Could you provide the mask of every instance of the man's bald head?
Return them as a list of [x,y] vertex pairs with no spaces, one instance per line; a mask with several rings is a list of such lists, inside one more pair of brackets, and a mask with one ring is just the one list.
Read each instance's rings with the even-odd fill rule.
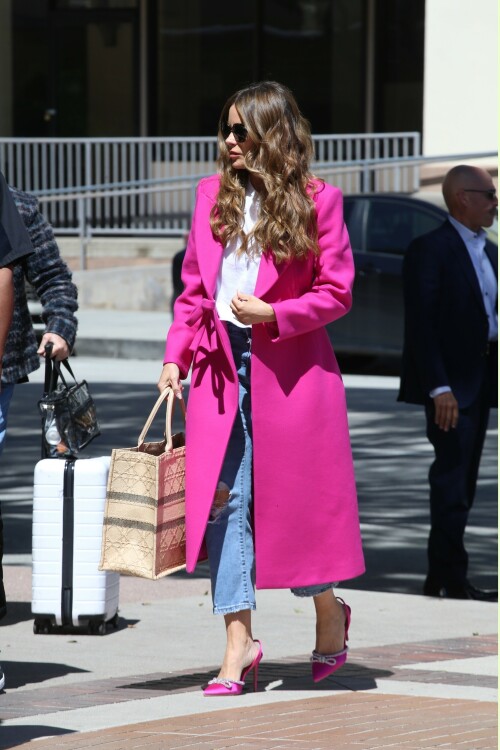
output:
[[[446,174],[442,187],[443,197],[451,215],[466,226],[476,231],[482,226],[490,226],[496,213],[497,200],[494,194],[495,188],[490,174],[485,170],[477,167],[466,165],[459,165],[454,167]],[[488,193],[492,191],[494,196],[488,198]]]

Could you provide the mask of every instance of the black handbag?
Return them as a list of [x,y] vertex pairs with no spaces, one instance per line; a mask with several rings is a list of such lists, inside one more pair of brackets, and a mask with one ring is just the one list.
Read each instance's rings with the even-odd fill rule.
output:
[[[86,381],[77,382],[67,359],[59,362],[51,358],[52,345],[49,344],[46,348],[44,394],[38,404],[42,419],[42,458],[65,457],[74,457],[96,437],[100,434],[95,405]],[[61,363],[73,378],[74,384],[68,384],[61,369]]]

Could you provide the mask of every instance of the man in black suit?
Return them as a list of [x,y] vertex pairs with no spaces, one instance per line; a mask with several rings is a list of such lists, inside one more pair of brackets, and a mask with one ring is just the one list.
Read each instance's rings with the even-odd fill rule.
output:
[[497,405],[497,247],[488,241],[483,227],[491,226],[496,215],[498,202],[494,185],[488,171],[462,164],[450,170],[443,181],[443,193],[450,215],[441,227],[414,240],[410,245],[405,256],[403,271],[405,310],[405,337],[400,390],[398,400],[425,405],[428,438],[434,448],[435,459],[429,471],[431,528],[428,543],[428,572],[423,594],[461,599],[495,600],[497,592],[485,592],[474,587],[467,579],[468,556],[464,544],[464,533],[474,497],[481,455],[487,428],[490,407]]

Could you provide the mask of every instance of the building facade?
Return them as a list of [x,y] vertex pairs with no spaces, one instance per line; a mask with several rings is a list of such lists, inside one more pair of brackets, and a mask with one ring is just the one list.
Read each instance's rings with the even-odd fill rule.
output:
[[[215,135],[220,110],[228,94],[252,81],[271,78],[287,84],[294,92],[315,133],[422,132],[425,153],[491,150],[496,147],[497,0],[268,0],[181,0],[0,0],[0,137],[103,137]],[[467,91],[481,99],[481,119],[469,114],[454,122]]]

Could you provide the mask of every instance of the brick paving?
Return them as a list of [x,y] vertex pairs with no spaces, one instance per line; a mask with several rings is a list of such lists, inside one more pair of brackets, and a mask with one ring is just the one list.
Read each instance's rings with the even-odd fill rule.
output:
[[[497,681],[493,676],[446,670],[446,661],[473,659],[497,654],[497,636],[482,635],[465,638],[444,639],[353,650],[347,664],[337,673],[315,687],[311,683],[307,655],[262,663],[259,673],[260,690],[275,682],[272,704],[238,708],[238,699],[227,699],[228,705],[212,712],[158,720],[94,732],[69,733],[21,744],[11,744],[16,727],[10,726],[5,741],[0,727],[0,749],[28,746],[32,750],[95,748],[100,750],[173,749],[200,750],[223,750],[227,748],[255,750],[342,750],[349,748],[364,750],[383,748],[398,750],[421,750],[429,748],[452,750],[495,750],[498,746],[496,703],[474,700],[474,690],[478,688],[496,689]],[[215,668],[195,673],[189,670],[168,674],[150,674],[70,684],[62,686],[8,691],[1,696],[1,715],[4,720],[68,711],[80,708],[154,698],[165,695],[198,690],[216,672]],[[470,688],[471,700],[387,694],[376,687],[379,679],[396,682]],[[287,700],[292,691],[311,690],[311,698]],[[425,669],[425,663],[443,662],[443,669]],[[283,701],[276,701],[276,693],[283,691]]]
[[[375,687],[377,679],[430,684],[461,685],[465,687],[497,689],[497,680],[494,676],[410,668],[412,664],[450,660],[497,655],[497,636],[479,636],[460,639],[443,639],[425,642],[390,645],[377,648],[361,648],[352,652],[346,665],[329,679],[313,687],[310,679],[309,654],[272,661],[263,661],[259,670],[259,687],[280,681],[279,691],[311,690],[369,690]],[[216,666],[211,670],[198,671],[186,670],[166,675],[162,673],[96,680],[45,688],[39,685],[35,690],[8,690],[1,698],[0,710],[2,720],[73,710],[80,708],[147,699],[165,695],[197,690],[217,672]]]
[[346,693],[241,709],[229,708],[214,712],[160,720],[96,732],[62,735],[17,746],[36,750],[83,749],[96,748],[100,750],[176,750],[181,748],[187,750],[292,750],[343,750],[349,748],[361,750],[423,750],[427,748],[454,750],[494,750],[498,747],[497,732],[497,712],[495,703],[402,696],[372,695],[361,693]]

